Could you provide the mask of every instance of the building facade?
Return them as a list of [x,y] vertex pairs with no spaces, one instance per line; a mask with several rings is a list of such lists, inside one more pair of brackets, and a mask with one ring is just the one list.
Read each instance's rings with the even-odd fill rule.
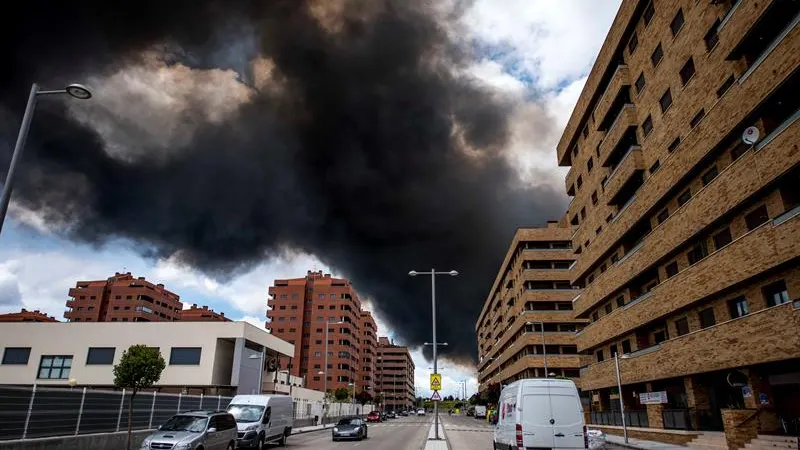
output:
[[146,323],[129,321],[129,323],[0,323],[0,339],[2,355],[0,366],[0,385],[82,386],[94,388],[113,388],[113,366],[118,363],[124,351],[132,345],[142,344],[158,348],[167,365],[155,387],[157,391],[195,394],[228,395],[257,393],[259,380],[266,384],[273,380],[268,373],[259,374],[259,366],[264,360],[295,353],[292,345],[246,322],[199,322],[172,323],[156,322]]
[[179,316],[181,321],[230,321],[232,320],[226,317],[224,312],[217,312],[205,305],[199,308],[197,304],[192,304],[192,306],[188,309],[181,310]]
[[[571,167],[566,177],[566,191],[573,198],[565,215],[575,230],[571,240],[577,259],[570,273],[571,284],[584,290],[571,304],[577,318],[591,321],[575,338],[577,350],[593,359],[581,371],[581,388],[592,392],[592,421],[605,421],[614,416],[603,414],[618,408],[614,354],[621,355],[622,402],[641,428],[720,430],[740,421],[726,417],[740,410],[758,411],[761,431],[775,431],[781,421],[796,427],[800,413],[800,216],[800,125],[800,2],[779,0],[699,1],[624,0],[602,47],[557,148],[558,164]],[[643,403],[641,394],[650,392],[667,403]]]
[[[327,376],[327,391],[343,388],[353,391],[353,382],[357,393],[364,389],[358,382],[362,357],[362,317],[361,302],[355,289],[349,280],[334,278],[329,274],[309,271],[304,278],[276,280],[269,290],[267,327],[274,335],[295,345],[295,352],[292,358],[282,358],[279,362],[279,367],[289,369],[291,374],[305,378],[307,388],[324,391],[326,384],[324,377]],[[327,369],[324,368],[327,350]],[[328,341],[326,346],[326,323]]]
[[361,340],[361,361],[359,366],[358,391],[364,390],[374,397],[376,385],[376,378],[377,348],[378,340],[376,323],[370,312],[366,311],[361,311],[361,329],[362,333]]
[[24,308],[20,312],[12,313],[0,314],[0,322],[57,322],[57,319],[44,313],[39,310],[29,311]]
[[128,272],[126,273],[117,273],[105,280],[77,282],[75,287],[69,290],[69,298],[66,303],[67,309],[63,316],[71,322],[155,322],[180,320],[180,314],[183,306],[178,295],[165,289],[163,284],[154,284],[141,277],[135,278]]
[[548,222],[546,228],[518,228],[476,323],[479,356],[478,373],[479,390],[484,391],[491,385],[505,385],[522,378],[561,376],[578,379],[582,357],[578,354],[575,333],[583,328],[588,321],[574,318],[572,302],[581,293],[570,285],[571,271],[576,259],[570,241],[573,230],[563,223]]
[[377,364],[376,369],[377,377],[376,392],[382,399],[381,403],[386,410],[412,409],[415,402],[415,389],[414,380],[415,366],[407,347],[396,345],[387,337],[378,337]]

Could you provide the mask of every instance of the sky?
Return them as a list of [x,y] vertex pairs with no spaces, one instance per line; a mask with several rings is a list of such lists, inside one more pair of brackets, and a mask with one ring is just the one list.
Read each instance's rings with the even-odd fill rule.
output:
[[[468,64],[460,69],[503,98],[511,100],[510,134],[505,152],[524,183],[549,185],[562,192],[565,169],[556,166],[555,146],[621,1],[473,0],[450,32],[469,43],[472,50]],[[267,289],[274,279],[300,277],[308,270],[332,271],[323,261],[328,258],[294,249],[285,248],[221,281],[191,266],[178,254],[146,257],[137,242],[122,237],[91,244],[64,239],[44,216],[23,207],[12,200],[10,212],[0,236],[0,312],[17,311],[21,308],[37,309],[62,319],[68,291],[78,280],[103,279],[117,272],[131,272],[178,293],[187,307],[192,304],[205,305],[233,319],[264,326]],[[169,135],[154,137],[153,145],[166,145],[187,140],[186,123],[163,114],[149,102],[122,101],[115,105],[105,105],[110,116],[121,109],[132,108],[142,117],[169,128]],[[181,99],[181,73],[149,72],[146,60],[139,68],[139,94],[158,98],[160,90],[169,91],[171,100]],[[443,395],[457,395],[459,382],[466,382],[468,396],[478,390],[474,369],[467,363],[442,360],[439,364],[443,379]],[[116,130],[111,122],[95,122],[93,126],[107,129],[109,151],[131,138],[129,131],[153,126],[142,119]],[[420,348],[411,348],[416,367],[415,382],[420,396],[429,396],[428,380],[432,364],[424,358]],[[203,107],[209,121],[230,113],[219,98],[207,98]],[[102,90],[131,83],[131,72],[124,77],[102,79]],[[374,311],[381,334],[394,338],[396,333],[378,311]],[[227,74],[215,73],[205,79],[205,83],[228,83]],[[90,120],[92,116],[82,116],[82,109],[72,112],[78,120]],[[235,91],[227,95],[247,99],[247,91]],[[370,298],[364,298],[365,308],[371,309]],[[13,147],[13,141],[0,144]],[[439,318],[447,321],[446,311]],[[0,119],[14,121],[0,114]]]

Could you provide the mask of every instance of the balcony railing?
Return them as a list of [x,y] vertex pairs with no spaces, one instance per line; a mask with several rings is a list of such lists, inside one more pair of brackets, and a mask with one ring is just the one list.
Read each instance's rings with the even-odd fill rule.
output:
[[[605,411],[603,412],[592,412],[590,415],[591,424],[599,425],[622,426],[622,415],[620,411]],[[646,410],[640,411],[625,411],[625,421],[627,426],[634,427],[640,427],[645,428],[650,427]]]

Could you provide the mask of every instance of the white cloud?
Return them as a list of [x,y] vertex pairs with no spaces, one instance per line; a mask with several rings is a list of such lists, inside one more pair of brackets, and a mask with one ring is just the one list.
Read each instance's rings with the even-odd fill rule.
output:
[[[459,366],[447,359],[441,358],[438,362],[438,373],[442,374],[442,389],[439,395],[446,396],[452,395],[455,397],[463,397],[460,393],[461,386],[460,382],[466,381],[467,385],[467,398],[477,392],[478,386],[475,367],[469,367]],[[415,371],[414,378],[418,396],[429,398],[432,394],[430,387],[430,376],[433,372],[432,367],[432,362],[425,360],[420,347],[414,349],[410,349],[412,358],[415,365]]]
[[243,321],[251,324],[263,330],[265,327],[265,322],[264,318],[251,316],[246,316],[242,317],[236,318],[231,318],[232,320],[237,321]]

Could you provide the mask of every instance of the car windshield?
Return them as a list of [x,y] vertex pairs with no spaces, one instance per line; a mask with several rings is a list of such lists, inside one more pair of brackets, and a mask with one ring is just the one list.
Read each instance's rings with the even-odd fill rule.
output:
[[336,424],[339,425],[359,425],[361,424],[361,420],[357,418],[351,418],[347,419],[342,419]]
[[232,415],[233,415],[237,422],[254,422],[259,421],[265,408],[264,406],[254,405],[230,405],[227,411]]
[[206,417],[182,415],[178,415],[173,417],[160,427],[160,431],[178,431],[201,432],[205,430],[208,420]]

